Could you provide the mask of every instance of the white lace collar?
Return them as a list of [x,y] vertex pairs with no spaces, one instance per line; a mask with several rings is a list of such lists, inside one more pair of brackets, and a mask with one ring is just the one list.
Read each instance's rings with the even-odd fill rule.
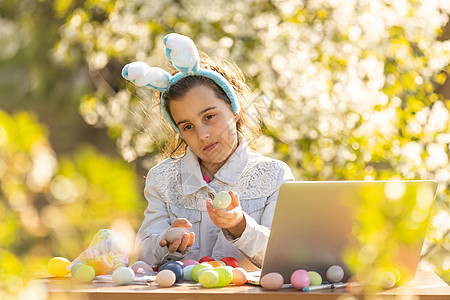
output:
[[[218,170],[214,177],[214,180],[219,180],[229,185],[236,185],[240,176],[248,164],[250,149],[246,140],[242,137],[239,145],[223,166]],[[186,150],[186,154],[181,159],[181,177],[183,193],[186,194],[192,194],[208,184],[203,179],[197,156],[192,151],[189,147]]]

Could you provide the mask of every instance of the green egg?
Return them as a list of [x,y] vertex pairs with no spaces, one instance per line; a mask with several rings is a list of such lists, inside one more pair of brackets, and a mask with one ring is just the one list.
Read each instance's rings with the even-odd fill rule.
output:
[[321,275],[314,271],[310,271],[307,273],[309,273],[311,280],[311,281],[310,285],[312,286],[321,285],[322,283],[322,279]]
[[72,266],[70,270],[70,271],[73,277],[75,272],[80,266],[86,265],[86,262],[82,261],[79,261],[74,264]]
[[215,197],[213,201],[213,206],[217,208],[225,210],[230,204],[231,202],[231,197],[228,192],[224,191],[220,191]]
[[206,270],[204,271],[200,274],[198,279],[200,284],[204,287],[209,288],[216,287],[219,281],[219,276],[217,272],[215,270],[211,269],[212,270]]
[[85,265],[81,265],[76,269],[72,275],[73,277],[76,281],[85,283],[90,282],[94,279],[95,275],[95,272],[93,268],[89,266]]
[[224,287],[230,284],[233,278],[233,276],[232,271],[225,267],[217,267],[213,269],[218,273],[219,279],[218,284],[217,282],[217,287]]
[[191,271],[191,275],[192,279],[198,282],[199,281],[197,275],[198,277],[199,272],[204,269],[208,268],[209,269],[213,269],[212,265],[208,264],[198,264],[193,267]]

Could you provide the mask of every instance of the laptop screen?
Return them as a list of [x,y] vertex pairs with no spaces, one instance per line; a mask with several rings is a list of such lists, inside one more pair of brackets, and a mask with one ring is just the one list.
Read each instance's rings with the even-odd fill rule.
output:
[[436,181],[318,181],[314,182],[290,182],[281,186],[262,269],[262,276],[271,272],[278,272],[284,277],[285,283],[289,283],[291,274],[296,270],[301,269],[318,272],[325,280],[327,269],[333,265],[340,265],[344,270],[344,282],[354,275],[362,279],[374,277],[381,270],[394,270],[401,274],[402,280],[411,280],[415,274],[428,224],[431,208],[434,201],[437,187]]

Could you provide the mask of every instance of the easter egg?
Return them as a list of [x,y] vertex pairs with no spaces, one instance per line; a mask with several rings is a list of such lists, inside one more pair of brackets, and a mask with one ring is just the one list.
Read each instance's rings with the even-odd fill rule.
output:
[[198,277],[197,277],[199,272],[204,269],[213,269],[213,267],[209,264],[197,264],[199,265],[195,265],[191,272],[192,279],[198,282]]
[[326,273],[326,278],[327,276],[328,281],[333,282],[339,282],[343,279],[344,275],[344,271],[341,266],[336,265],[332,265],[334,266],[329,267]]
[[124,285],[128,284],[134,280],[135,273],[134,272],[131,268],[125,267],[120,267],[113,271],[112,277],[113,281],[120,285]]
[[165,235],[165,239],[168,243],[172,243],[177,239],[183,240],[182,239],[184,234],[188,232],[183,228],[179,227],[174,227],[170,229],[169,229]]
[[384,289],[388,289],[393,287],[396,283],[396,279],[395,275],[391,272],[383,271],[385,272],[381,272],[377,277],[377,283]]
[[70,262],[68,259],[61,257],[53,257],[53,258],[49,260],[47,266],[48,272],[52,275],[56,277],[63,277],[71,273],[67,268],[70,264]]
[[392,272],[390,273],[394,274],[395,278],[396,278],[396,282],[394,283],[399,283],[399,282],[401,279],[401,275],[400,270],[395,267],[392,266],[385,268],[386,273],[387,272]]
[[167,269],[172,271],[176,276],[176,282],[180,282],[183,277],[183,267],[179,262],[175,261],[171,262],[169,262],[163,265],[159,268],[159,271],[165,270]]
[[223,266],[222,266],[214,268],[214,270],[218,273],[219,279],[219,280],[217,284],[217,287],[223,287],[228,285],[232,282],[233,276],[233,275],[232,271],[228,269]]
[[155,279],[158,284],[162,287],[168,287],[172,286],[175,282],[176,280],[176,276],[174,272],[170,270],[166,269],[161,271],[157,274]]
[[232,269],[232,276],[233,274],[232,282],[230,282],[238,286],[243,285],[247,282],[247,271],[244,269],[239,267],[237,268]]
[[314,271],[310,271],[307,273],[309,273],[311,280],[311,281],[310,285],[312,286],[321,285],[322,283],[322,278],[319,273],[318,273]]
[[212,202],[213,206],[217,208],[225,210],[230,204],[231,202],[231,197],[228,192],[224,191],[219,191],[221,192],[218,192]]
[[226,265],[222,262],[216,261],[209,261],[208,263],[212,265],[214,267],[218,267]]
[[215,270],[211,269],[212,270],[206,270],[200,274],[199,275],[198,280],[200,284],[204,287],[209,288],[216,287],[219,281],[219,276],[217,272]]
[[83,264],[76,268],[76,269],[72,274],[73,277],[76,281],[85,283],[90,282],[94,279],[95,275],[95,272],[93,268],[87,265]]
[[86,265],[90,266],[94,269],[95,273],[96,276],[103,275],[107,274],[108,270],[108,268],[104,261],[98,260],[93,260],[88,262],[87,261]]
[[147,271],[151,272],[153,271],[152,267],[145,262],[143,261],[136,261],[131,267],[135,273],[142,273],[143,271]]
[[206,256],[202,257],[199,261],[199,263],[207,262],[211,261],[215,261],[215,259],[209,256]]
[[195,260],[191,259],[187,259],[183,261],[184,266],[195,265],[199,264],[199,262]]
[[167,266],[172,264],[176,264],[182,267],[184,267],[184,263],[180,261],[170,261],[163,264],[163,265],[158,268],[161,270],[162,270]]
[[231,257],[225,257],[220,260],[223,261],[227,266],[231,266],[231,267],[235,268],[239,267],[239,263],[238,262],[235,258]]
[[104,254],[100,256],[100,260],[104,261],[105,262],[107,266],[109,271],[115,270],[114,269],[114,258],[111,254],[107,253],[109,254]]
[[309,274],[306,270],[300,269],[293,272],[290,279],[293,287],[298,290],[302,290],[304,287],[308,287],[309,286],[311,282],[311,278]]
[[192,269],[196,266],[194,265],[190,265],[186,266],[183,270],[183,279],[187,281],[193,281],[193,279],[191,275]]
[[70,272],[72,275],[73,276],[77,269],[82,266],[87,264],[85,263],[87,262],[81,261],[77,261],[77,262],[73,264],[70,270]]
[[261,285],[264,289],[273,290],[277,290],[281,288],[284,283],[284,280],[281,274],[274,272],[265,275],[260,279],[260,283]]

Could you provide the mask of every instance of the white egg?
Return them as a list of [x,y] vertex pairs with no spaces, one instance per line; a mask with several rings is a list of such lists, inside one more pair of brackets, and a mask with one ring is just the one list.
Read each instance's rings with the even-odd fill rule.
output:
[[336,265],[334,265],[327,269],[326,275],[327,279],[331,282],[339,282],[343,279],[344,275],[344,271],[341,266]]
[[173,243],[177,238],[181,240],[185,232],[186,233],[188,232],[184,229],[180,227],[175,227],[170,229],[169,229],[165,235],[165,239],[170,243]]
[[281,288],[284,283],[284,280],[281,274],[274,272],[273,273],[269,273],[265,275],[260,279],[260,283],[263,288],[270,290],[277,290]]
[[112,277],[113,281],[120,285],[124,285],[128,284],[134,280],[135,273],[134,272],[131,268],[125,267],[120,267],[113,271]]
[[176,280],[176,276],[174,272],[170,270],[166,269],[161,271],[157,274],[155,279],[158,284],[162,287],[168,287],[172,286],[175,282]]

